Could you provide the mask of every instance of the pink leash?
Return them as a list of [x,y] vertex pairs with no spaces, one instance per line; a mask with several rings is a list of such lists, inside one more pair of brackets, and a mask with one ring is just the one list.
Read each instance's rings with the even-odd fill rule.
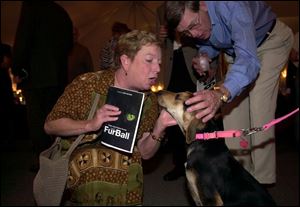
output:
[[[265,131],[269,129],[271,127],[280,122],[299,111],[299,108],[296,109],[288,114],[279,118],[273,120],[266,124],[261,127],[257,127],[246,129],[234,130],[218,131],[207,133],[197,133],[196,135],[196,139],[205,140],[209,139],[224,138],[229,138],[236,137],[247,136],[256,133],[260,131]],[[244,143],[240,143],[242,147],[246,147],[247,143],[248,144],[246,140],[242,140],[245,142]]]

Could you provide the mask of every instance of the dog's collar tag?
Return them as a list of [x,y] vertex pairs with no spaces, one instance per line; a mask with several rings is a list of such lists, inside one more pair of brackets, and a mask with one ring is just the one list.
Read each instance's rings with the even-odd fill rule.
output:
[[245,138],[241,138],[240,142],[240,146],[245,149],[246,148],[248,147],[248,142]]

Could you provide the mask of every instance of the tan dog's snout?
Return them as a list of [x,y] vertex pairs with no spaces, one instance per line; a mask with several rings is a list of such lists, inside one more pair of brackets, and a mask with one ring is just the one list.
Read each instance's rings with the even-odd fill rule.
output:
[[170,113],[177,122],[179,126],[186,138],[186,143],[189,144],[195,139],[196,131],[204,129],[205,125],[202,121],[198,120],[195,116],[195,113],[191,113],[186,111],[187,107],[185,103],[186,100],[190,98],[193,94],[192,93],[187,91],[185,92],[173,93],[175,92],[166,91],[162,90],[157,93],[159,105],[164,108]]

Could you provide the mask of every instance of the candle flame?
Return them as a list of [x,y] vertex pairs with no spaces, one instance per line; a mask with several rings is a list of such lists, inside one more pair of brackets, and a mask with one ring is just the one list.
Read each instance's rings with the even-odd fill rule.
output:
[[157,92],[164,89],[164,84],[160,83],[159,83],[156,85],[151,86],[151,91],[153,92]]

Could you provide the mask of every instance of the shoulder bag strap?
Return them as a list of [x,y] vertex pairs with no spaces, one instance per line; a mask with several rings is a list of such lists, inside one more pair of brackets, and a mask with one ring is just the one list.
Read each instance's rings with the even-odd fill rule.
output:
[[[68,150],[65,155],[68,156],[72,155],[71,154],[81,141],[84,138],[85,134],[81,134],[81,136],[80,134],[72,144]],[[87,120],[90,120],[93,116],[97,108],[97,105],[99,101],[100,95],[101,94],[96,93],[93,104],[89,113]]]

